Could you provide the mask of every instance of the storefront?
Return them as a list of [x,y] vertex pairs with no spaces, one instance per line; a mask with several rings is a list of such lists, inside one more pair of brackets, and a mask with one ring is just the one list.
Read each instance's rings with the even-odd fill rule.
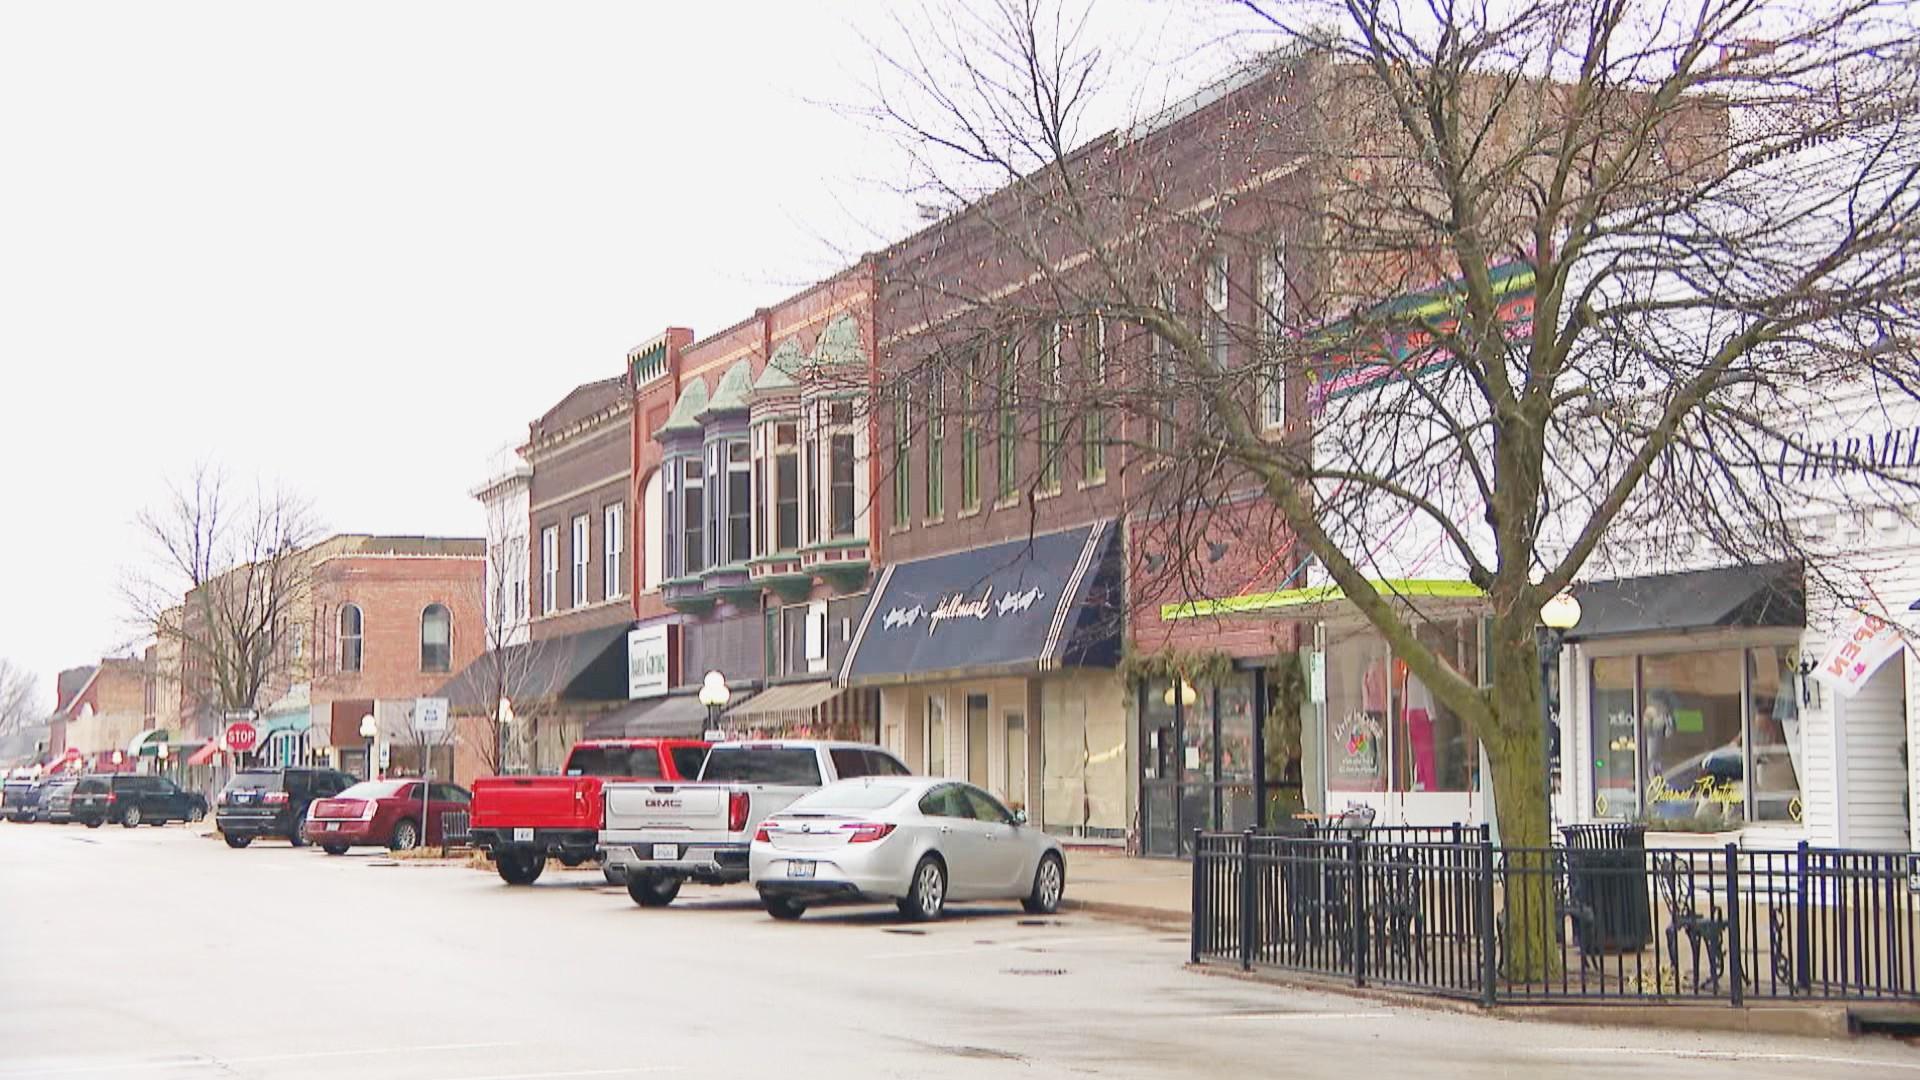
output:
[[[1322,815],[1357,806],[1372,807],[1380,824],[1476,824],[1490,819],[1483,756],[1473,728],[1431,692],[1370,624],[1331,586],[1315,586],[1165,607],[1161,618],[1171,622],[1221,616],[1291,621],[1297,628],[1298,651],[1258,660],[1239,658],[1229,670],[1176,681],[1171,677],[1142,681],[1137,694],[1141,747],[1142,848],[1147,854],[1183,853],[1193,829],[1232,831],[1277,827],[1292,817]],[[1486,667],[1482,601],[1473,586],[1449,580],[1402,580],[1377,586],[1392,595],[1420,641],[1469,682],[1483,686]]]
[[[1569,764],[1558,810],[1569,821],[1633,820],[1672,834],[1735,834],[1745,846],[1784,847],[1800,842],[1904,850],[1910,846],[1911,782],[1907,773],[1912,656],[1902,646],[1898,624],[1912,612],[1886,613],[1889,629],[1871,665],[1847,653],[1854,635],[1881,620],[1850,611],[1811,613],[1797,566],[1731,568],[1596,582],[1577,591],[1583,613],[1562,656],[1561,737]],[[1829,668],[1855,680],[1844,688]]]
[[1125,690],[1116,672],[1121,624],[1119,560],[1111,524],[1101,523],[997,545],[891,565],[882,572],[840,672],[842,684],[878,690],[881,742],[920,774],[963,778],[992,792],[1050,832],[1087,839],[1124,841],[1133,822],[1133,755]]

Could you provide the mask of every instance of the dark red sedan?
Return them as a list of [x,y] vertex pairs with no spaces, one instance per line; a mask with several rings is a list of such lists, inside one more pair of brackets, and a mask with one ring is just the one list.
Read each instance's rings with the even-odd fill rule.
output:
[[441,844],[444,815],[468,812],[471,793],[453,784],[399,779],[361,782],[332,797],[314,801],[302,826],[302,837],[330,855],[341,855],[354,846],[383,846],[395,850],[407,850],[424,844]]

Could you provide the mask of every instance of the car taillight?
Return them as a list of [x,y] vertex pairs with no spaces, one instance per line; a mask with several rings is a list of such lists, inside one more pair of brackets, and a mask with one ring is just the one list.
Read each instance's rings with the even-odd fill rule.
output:
[[107,804],[111,804],[117,801],[117,795],[111,793],[105,795],[104,800]]
[[770,831],[768,825],[763,823],[758,829],[754,837],[754,842],[765,843],[770,842]]
[[366,801],[363,805],[359,816],[363,820],[371,820],[375,817],[378,807],[377,803],[373,801]]
[[895,826],[889,823],[847,823],[839,827],[849,832],[848,843],[874,842],[883,839],[893,831]]
[[263,802],[268,805],[282,805],[287,803],[289,798],[287,793],[283,791],[269,792],[264,797]]
[[728,832],[735,832],[743,830],[747,827],[750,798],[747,792],[741,791],[729,792],[728,811]]

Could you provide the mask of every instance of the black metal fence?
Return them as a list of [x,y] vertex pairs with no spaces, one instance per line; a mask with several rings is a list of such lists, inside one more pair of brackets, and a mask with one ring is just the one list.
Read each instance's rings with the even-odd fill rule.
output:
[[1920,999],[1920,906],[1912,883],[1920,880],[1920,855],[1800,847],[1787,851],[1646,849],[1636,833],[1570,833],[1566,848],[1496,848],[1479,828],[1324,830],[1296,835],[1195,833],[1191,959],[1290,970],[1497,1004],[1569,1001],[1720,1000],[1735,1006],[1758,999]]

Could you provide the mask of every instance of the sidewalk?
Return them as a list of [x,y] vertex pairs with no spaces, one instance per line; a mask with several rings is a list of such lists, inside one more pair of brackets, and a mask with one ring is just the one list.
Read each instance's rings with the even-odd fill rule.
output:
[[1063,906],[1098,915],[1108,915],[1187,931],[1191,917],[1191,864],[1185,860],[1151,859],[1128,855],[1124,851],[1096,848],[1069,848],[1067,852],[1067,888]]

